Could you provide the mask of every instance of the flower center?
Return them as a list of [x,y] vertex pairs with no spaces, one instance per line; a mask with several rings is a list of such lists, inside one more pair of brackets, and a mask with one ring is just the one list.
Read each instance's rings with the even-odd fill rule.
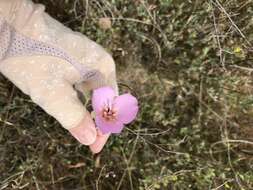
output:
[[102,117],[107,121],[112,121],[116,120],[116,111],[114,109],[107,106],[103,108],[102,113]]

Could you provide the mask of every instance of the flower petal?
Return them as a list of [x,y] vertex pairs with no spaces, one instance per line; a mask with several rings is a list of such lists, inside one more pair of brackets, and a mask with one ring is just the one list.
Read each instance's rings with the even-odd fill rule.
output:
[[104,87],[96,89],[93,91],[92,100],[92,106],[94,110],[97,114],[103,109],[104,105],[108,103],[112,103],[114,98],[116,95],[115,91],[112,88],[108,87]]
[[123,123],[117,121],[113,122],[109,122],[104,120],[104,119],[99,116],[96,116],[95,118],[95,122],[97,126],[101,131],[104,134],[112,133],[116,133],[117,134],[121,132],[124,127]]
[[122,123],[127,124],[134,120],[136,118],[138,110],[138,102],[136,98],[130,94],[124,94],[115,98],[114,103],[114,109],[118,110],[117,111],[117,120]]

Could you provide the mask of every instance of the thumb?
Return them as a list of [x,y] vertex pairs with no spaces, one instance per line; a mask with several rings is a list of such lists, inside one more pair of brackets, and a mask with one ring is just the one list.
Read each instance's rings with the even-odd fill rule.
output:
[[[59,121],[63,127],[67,129],[79,142],[85,145],[89,145],[94,143],[96,139],[97,134],[96,130],[95,125],[89,113],[85,108],[78,98],[77,93],[74,89],[71,84],[63,80],[52,85],[51,90],[42,87],[32,90],[31,97],[35,103],[39,105],[49,114]],[[38,96],[38,94],[42,94],[45,96]]]
[[90,145],[94,143],[96,139],[97,135],[94,122],[93,121],[91,115],[87,112],[86,114],[80,123],[80,124],[73,128],[69,129],[69,131],[72,135],[73,136],[81,143],[86,145]]

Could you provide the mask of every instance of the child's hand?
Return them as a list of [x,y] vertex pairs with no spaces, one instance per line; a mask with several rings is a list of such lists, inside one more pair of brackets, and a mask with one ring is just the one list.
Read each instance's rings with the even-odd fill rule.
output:
[[104,85],[113,87],[117,93],[117,87],[114,61],[110,55],[100,46],[83,35],[67,28],[44,12],[44,6],[34,4],[29,0],[0,0],[0,6],[0,71],[7,77],[26,94],[30,95],[31,99],[45,110],[49,114],[55,118],[80,142],[86,145],[90,145],[91,150],[96,153],[101,150],[109,136],[103,135],[95,129],[95,125],[89,113],[79,100],[73,86],[84,91],[88,91]]
[[89,113],[87,113],[87,114],[83,119],[82,121],[78,126],[71,129],[69,129],[70,133],[80,142],[84,144],[89,144],[89,142],[93,142],[95,143],[90,144],[90,148],[93,153],[97,153],[101,151],[106,142],[109,137],[109,135],[107,134],[102,134],[98,129],[96,132],[95,127],[95,125]]

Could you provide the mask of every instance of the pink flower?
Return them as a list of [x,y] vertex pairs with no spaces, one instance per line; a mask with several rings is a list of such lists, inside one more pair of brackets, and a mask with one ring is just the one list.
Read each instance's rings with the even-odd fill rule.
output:
[[127,124],[133,121],[136,117],[138,110],[138,103],[136,98],[130,94],[129,93],[118,96],[117,97],[115,92],[112,88],[108,87],[103,87],[97,89],[93,91],[92,100],[92,106],[95,112],[95,122],[97,126],[104,134],[107,133],[120,133],[124,127],[124,124]]

